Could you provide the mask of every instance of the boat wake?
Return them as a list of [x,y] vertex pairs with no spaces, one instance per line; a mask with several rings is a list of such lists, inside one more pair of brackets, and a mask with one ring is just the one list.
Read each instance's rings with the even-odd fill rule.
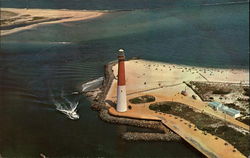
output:
[[56,110],[57,110],[62,113],[66,115],[69,119],[76,120],[80,118],[79,114],[77,112],[77,107],[79,104],[79,98],[75,101],[71,101],[67,98],[66,98],[63,89],[61,92],[60,98],[56,100],[54,97],[55,96],[52,96],[52,100],[55,106],[56,106]]
[[[56,107],[56,111],[57,110],[62,113],[66,115],[69,119],[76,120],[80,118],[79,114],[77,112],[77,107],[79,103],[79,97],[73,101],[71,101],[72,99],[67,98],[65,94],[64,95],[64,90],[61,90],[61,92],[60,96],[56,97],[55,98],[53,94],[51,95],[52,99],[53,102]],[[82,88],[81,92],[74,92],[69,95],[73,96],[76,95],[81,96],[78,94],[83,93],[92,90],[100,86],[102,83],[104,79],[104,77],[101,77],[99,78],[86,83],[82,84]],[[69,96],[68,94],[67,96]]]
[[104,77],[99,77],[99,78],[86,83],[82,84],[82,92],[84,92],[92,90],[100,86],[102,83],[104,79]]

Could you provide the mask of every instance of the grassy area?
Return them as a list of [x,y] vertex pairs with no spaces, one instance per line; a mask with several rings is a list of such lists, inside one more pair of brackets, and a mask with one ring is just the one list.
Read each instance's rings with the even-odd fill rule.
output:
[[244,92],[245,90],[244,95],[246,96],[250,96],[250,88],[248,87],[244,87]]
[[167,113],[182,117],[183,118],[190,121],[196,125],[198,128],[199,126],[201,130],[209,125],[217,123],[223,123],[221,120],[217,119],[211,117],[206,114],[202,113],[194,112],[193,109],[186,105],[180,103],[174,102],[160,102],[158,103],[152,104],[148,107],[152,110]]
[[199,82],[195,82],[191,81],[190,84],[195,86],[196,87],[196,91],[202,96],[203,100],[207,100],[207,97],[206,99],[205,95],[210,93],[220,95],[225,95],[230,93],[231,91],[232,93],[232,88],[236,88],[236,87],[232,85],[228,86],[224,86],[222,83],[221,85],[217,83],[211,83],[207,84],[209,83]]
[[221,138],[228,141],[228,142],[234,146],[246,156],[248,156],[250,152],[250,144],[249,142],[250,138],[249,134],[247,135],[245,135],[239,132],[235,132],[235,129],[232,128],[227,126],[221,126],[217,128],[207,128],[207,130],[208,132]]
[[133,104],[138,104],[151,102],[155,101],[155,97],[150,95],[143,95],[145,96],[141,96],[134,98],[130,99],[129,102]]
[[225,106],[238,110],[242,112],[246,111],[246,110],[238,106],[233,103],[228,103],[223,105],[225,105]]
[[2,20],[11,18],[18,15],[18,14],[13,12],[7,11],[0,11],[0,16],[1,18],[0,19]]
[[229,94],[231,91],[231,89],[225,88],[218,88],[220,89],[216,89],[211,92],[214,94],[223,94],[221,95]]
[[248,155],[250,151],[250,145],[248,141],[249,139],[250,141],[250,136],[249,134],[245,135],[226,125],[225,121],[223,121],[219,119],[214,118],[211,116],[204,113],[195,112],[193,109],[188,106],[187,105],[175,102],[158,102],[160,103],[155,103],[150,105],[149,108],[152,110],[156,111],[175,115],[183,118],[184,119],[189,121],[196,125],[197,128],[201,130],[206,131],[221,138],[226,140],[233,145],[240,151],[247,156],[249,156]]
[[242,122],[250,126],[250,117],[245,117],[247,118],[237,118],[237,120]]
[[34,17],[33,16],[32,21],[45,19],[45,17]]
[[11,19],[5,19],[1,20],[3,19],[0,20],[0,24],[3,25],[11,23],[15,21],[16,19],[17,18],[13,18]]

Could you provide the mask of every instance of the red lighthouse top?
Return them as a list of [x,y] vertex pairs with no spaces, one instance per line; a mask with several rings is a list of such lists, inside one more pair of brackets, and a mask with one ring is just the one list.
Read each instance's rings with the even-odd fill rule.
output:
[[125,54],[123,49],[119,49],[118,56],[118,86],[122,86],[125,85],[125,63],[124,65],[125,58]]

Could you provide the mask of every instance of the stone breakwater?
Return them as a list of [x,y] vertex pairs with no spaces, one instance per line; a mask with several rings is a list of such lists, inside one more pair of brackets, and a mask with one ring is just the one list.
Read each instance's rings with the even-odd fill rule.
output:
[[127,125],[139,127],[144,128],[148,128],[156,130],[159,133],[155,133],[131,132],[126,132],[122,134],[122,138],[128,140],[138,140],[153,141],[151,140],[158,141],[172,141],[181,140],[180,136],[179,136],[167,128],[159,121],[144,120],[138,119],[134,119],[122,117],[118,117],[110,115],[108,111],[109,107],[106,104],[105,99],[108,92],[115,77],[114,77],[113,73],[112,68],[116,63],[115,61],[109,63],[104,66],[104,79],[103,83],[101,87],[95,90],[83,93],[90,99],[91,103],[91,108],[94,110],[99,111],[99,115],[100,119],[106,122],[110,123]]
[[182,139],[180,137],[176,137],[176,133],[175,135],[174,133],[169,131],[168,133],[149,133],[133,132],[126,132],[126,133],[122,135],[122,138],[126,140],[138,140],[155,141],[174,141],[174,140],[178,141]]

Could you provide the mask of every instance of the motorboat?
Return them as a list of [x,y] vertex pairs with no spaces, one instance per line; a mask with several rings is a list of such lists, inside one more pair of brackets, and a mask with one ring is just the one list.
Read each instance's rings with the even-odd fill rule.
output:
[[70,110],[68,110],[57,108],[58,111],[62,112],[62,113],[67,115],[67,117],[73,120],[75,120],[79,119],[79,115],[77,114],[76,109],[77,105],[76,107]]

